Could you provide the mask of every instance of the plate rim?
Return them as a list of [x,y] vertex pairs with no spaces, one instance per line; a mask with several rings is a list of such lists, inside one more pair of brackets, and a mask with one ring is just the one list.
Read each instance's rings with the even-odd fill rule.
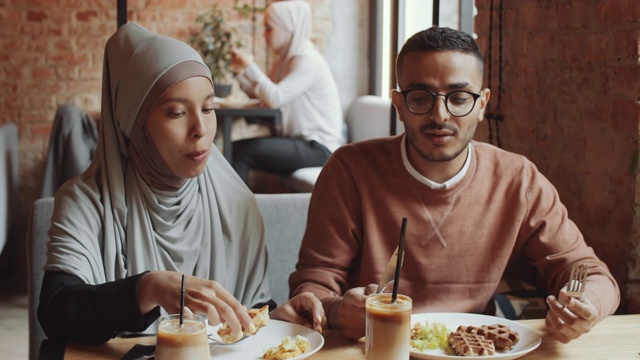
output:
[[[470,313],[452,312],[424,312],[411,314],[411,327],[417,321],[424,321],[424,319],[418,320],[416,318],[435,315],[438,317],[466,317],[480,319],[486,319],[494,323],[503,324],[512,327],[514,326],[527,331],[535,338],[527,344],[529,346],[516,352],[510,353],[499,353],[489,356],[482,356],[483,359],[514,359],[526,355],[540,346],[542,338],[538,332],[526,325],[509,319],[483,314]],[[426,352],[415,351],[411,347],[410,352],[412,357],[423,359],[445,359],[468,358],[470,357],[441,354],[433,354]]]
[[[268,323],[265,327],[260,329],[256,335],[260,334],[260,332],[266,329],[271,323],[275,323],[277,327],[284,327],[285,329],[289,329],[293,332],[299,331],[300,332],[304,332],[304,336],[310,341],[310,349],[306,352],[289,360],[301,360],[309,357],[322,349],[325,343],[324,336],[318,332],[314,330],[298,324],[281,320],[273,319],[269,319]],[[207,333],[210,334],[213,332],[217,338],[216,330],[223,324],[219,324],[215,326],[207,325]],[[314,339],[307,337],[307,333],[313,335]],[[281,342],[283,338],[289,335],[284,335],[278,338]],[[317,345],[315,348],[311,348],[315,341]],[[275,346],[279,344],[279,343],[270,346]]]

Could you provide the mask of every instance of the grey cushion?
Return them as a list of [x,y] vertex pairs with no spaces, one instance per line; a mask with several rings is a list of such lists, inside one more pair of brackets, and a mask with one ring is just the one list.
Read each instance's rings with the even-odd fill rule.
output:
[[311,193],[287,193],[285,194],[257,194],[256,198],[265,222],[265,237],[269,257],[268,266],[268,272],[271,291],[273,299],[279,305],[287,301],[289,293],[288,280],[290,274],[295,268],[297,262],[300,245],[306,227],[307,213]]
[[323,167],[307,167],[305,168],[301,168],[295,171],[289,175],[283,177],[283,182],[290,188],[297,192],[304,193],[310,193]]
[[[288,299],[289,290],[288,285],[288,276],[294,269],[297,261],[300,244],[306,225],[307,210],[310,198],[309,192],[299,194],[257,194],[256,197],[265,222],[265,238],[269,255],[268,272],[273,299],[280,305]],[[27,239],[28,284],[29,296],[29,349],[30,359],[37,359],[40,343],[45,337],[37,318],[37,310],[41,285],[44,273],[43,268],[46,262],[46,246],[53,207],[53,198],[43,198],[35,201],[29,221]]]

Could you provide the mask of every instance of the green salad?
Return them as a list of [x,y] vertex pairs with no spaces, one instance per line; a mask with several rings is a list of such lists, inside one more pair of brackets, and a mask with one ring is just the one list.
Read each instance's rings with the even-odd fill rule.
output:
[[410,341],[412,349],[422,352],[439,348],[446,350],[449,348],[448,341],[447,341],[450,330],[442,323],[425,321],[421,323],[416,321],[411,331],[411,341]]

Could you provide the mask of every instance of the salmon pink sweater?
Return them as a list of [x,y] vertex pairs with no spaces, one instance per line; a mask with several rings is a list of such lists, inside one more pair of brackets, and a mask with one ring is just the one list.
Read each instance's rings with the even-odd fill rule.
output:
[[345,145],[335,152],[325,166],[314,188],[310,204],[307,227],[302,243],[296,270],[289,278],[291,295],[310,290],[322,300],[328,315],[330,303],[352,288],[379,282],[390,258],[399,241],[402,217],[408,217],[405,245],[405,257],[398,291],[413,298],[413,312],[462,312],[495,314],[494,297],[498,286],[510,265],[525,262],[534,267],[546,282],[548,292],[555,295],[566,284],[572,264],[578,261],[588,263],[589,269],[586,296],[593,302],[602,318],[615,312],[620,300],[619,288],[607,267],[587,244],[577,226],[570,220],[554,186],[525,157],[511,153],[485,143],[472,142],[469,169],[460,181],[447,189],[432,189],[416,179],[404,166],[401,154],[402,135]]

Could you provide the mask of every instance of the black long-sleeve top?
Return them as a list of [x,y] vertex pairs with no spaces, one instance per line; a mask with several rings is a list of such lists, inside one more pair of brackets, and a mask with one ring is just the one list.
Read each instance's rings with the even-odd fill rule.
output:
[[[145,273],[98,285],[90,285],[83,282],[79,277],[62,272],[50,271],[45,271],[38,309],[38,319],[47,337],[57,341],[76,341],[92,343],[98,343],[105,342],[124,332],[141,332],[148,328],[161,314],[159,306],[145,314],[141,314],[139,306],[139,283]],[[268,305],[271,310],[275,309],[276,303],[272,299],[266,303],[256,304],[252,307],[257,308]]]
[[44,276],[38,309],[38,319],[47,337],[53,340],[66,341],[77,341],[95,343],[105,342],[124,331],[137,332],[145,331],[160,315],[160,306],[145,314],[141,314],[139,306],[138,291],[140,281],[144,273],[118,280],[98,285],[87,285],[79,277],[62,272],[46,271]]

